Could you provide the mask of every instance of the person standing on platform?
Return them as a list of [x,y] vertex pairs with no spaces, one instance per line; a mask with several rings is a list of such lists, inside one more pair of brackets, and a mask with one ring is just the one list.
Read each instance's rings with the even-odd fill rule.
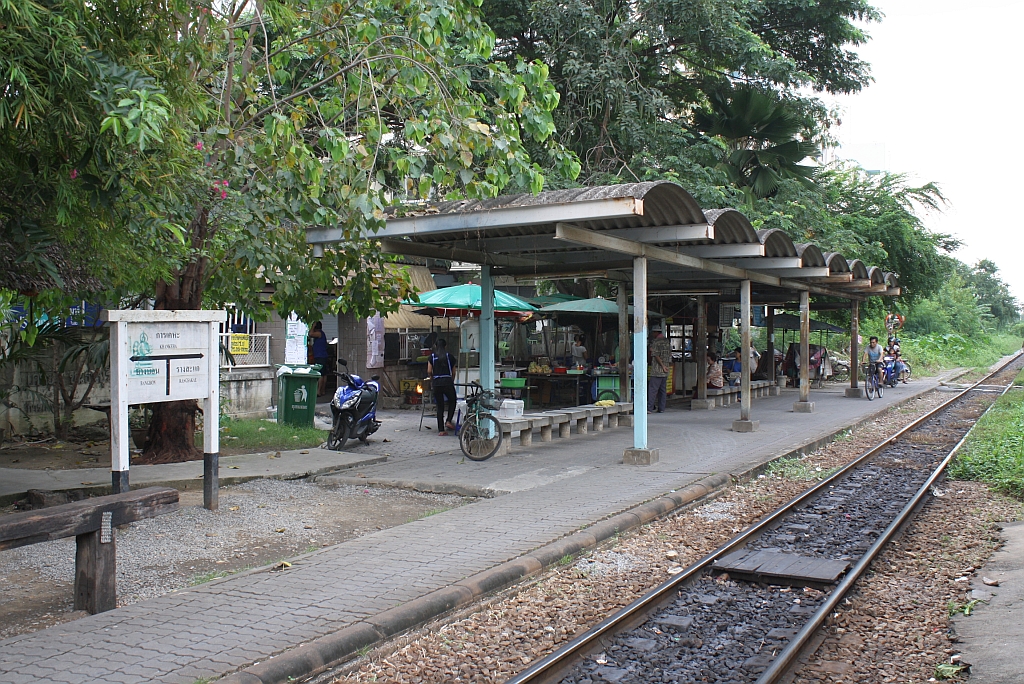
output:
[[669,340],[664,336],[660,329],[656,329],[653,340],[649,344],[650,361],[649,366],[650,370],[648,396],[648,411],[664,412],[667,404],[667,379],[671,362],[671,349]]
[[583,335],[578,335],[574,337],[574,341],[571,347],[572,362],[574,367],[584,367],[587,365],[588,353],[587,349],[583,343]]
[[[436,406],[436,414],[439,436],[447,436],[446,427],[449,431],[456,429],[453,421],[457,403],[457,397],[455,385],[456,367],[456,361],[452,354],[447,352],[445,339],[437,339],[434,348],[427,365],[428,374],[431,378],[433,394]],[[447,420],[445,420],[445,413],[447,403]]]
[[329,367],[329,354],[327,340],[320,320],[313,324],[312,330],[309,332],[310,344],[312,351],[313,363],[321,366],[321,376],[319,380],[317,395],[322,396],[326,393],[327,375],[330,371]]

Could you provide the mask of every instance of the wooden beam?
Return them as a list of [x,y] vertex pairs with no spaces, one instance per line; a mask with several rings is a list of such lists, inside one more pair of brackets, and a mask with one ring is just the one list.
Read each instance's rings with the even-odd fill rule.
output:
[[811,277],[816,282],[833,284],[844,283],[850,283],[853,279],[853,273],[846,273],[836,274],[825,276]]
[[0,518],[0,550],[95,532],[103,528],[103,513],[111,513],[109,523],[113,527],[175,511],[178,507],[179,492],[175,489],[163,487],[150,487],[114,495],[104,496],[37,510],[7,515]]
[[644,243],[678,242],[709,239],[714,239],[715,233],[713,227],[707,224],[684,224],[681,225],[615,229],[596,231],[596,233]]
[[730,260],[726,263],[742,268],[754,269],[760,271],[780,269],[800,269],[802,265],[801,257],[761,257],[757,258]]
[[492,254],[456,248],[448,248],[429,244],[412,242],[403,240],[381,239],[380,242],[382,251],[392,254],[430,258],[453,261],[462,261],[481,265],[504,266],[534,266],[541,262],[529,259],[498,254]]
[[835,291],[801,282],[775,277],[755,271],[750,271],[714,261],[679,253],[665,248],[645,244],[609,235],[609,231],[600,232],[587,230],[571,224],[557,223],[555,238],[608,251],[636,256],[646,256],[654,260],[716,274],[737,280],[750,280],[761,284],[799,291],[808,291],[820,294],[848,298],[848,294]]
[[822,277],[828,274],[828,267],[812,267],[780,268],[764,267],[755,260],[751,260],[754,261],[748,268],[778,276],[781,278],[807,278]]

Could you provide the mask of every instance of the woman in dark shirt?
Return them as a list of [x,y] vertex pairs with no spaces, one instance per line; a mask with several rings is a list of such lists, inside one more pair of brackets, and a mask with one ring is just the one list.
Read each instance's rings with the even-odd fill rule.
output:
[[311,340],[313,363],[321,366],[321,375],[318,386],[318,396],[324,395],[326,391],[326,385],[329,361],[329,356],[327,340],[322,328],[322,322],[318,321],[313,324],[313,328],[309,334]]

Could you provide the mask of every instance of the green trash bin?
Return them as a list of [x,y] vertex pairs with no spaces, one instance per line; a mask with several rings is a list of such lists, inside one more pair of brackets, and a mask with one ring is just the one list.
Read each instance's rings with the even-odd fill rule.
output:
[[288,369],[278,375],[278,405],[277,418],[278,422],[301,426],[313,426],[318,385],[321,374],[319,365],[295,365],[277,366]]

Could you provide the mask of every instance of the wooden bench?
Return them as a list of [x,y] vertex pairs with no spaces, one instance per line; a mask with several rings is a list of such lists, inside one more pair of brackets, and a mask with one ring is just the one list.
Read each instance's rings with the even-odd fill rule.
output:
[[151,487],[117,494],[93,498],[37,510],[11,514],[0,518],[0,551],[42,542],[75,536],[77,545],[74,587],[74,609],[87,611],[93,614],[114,609],[116,605],[116,526],[173,512],[178,508],[179,490],[163,487]]

